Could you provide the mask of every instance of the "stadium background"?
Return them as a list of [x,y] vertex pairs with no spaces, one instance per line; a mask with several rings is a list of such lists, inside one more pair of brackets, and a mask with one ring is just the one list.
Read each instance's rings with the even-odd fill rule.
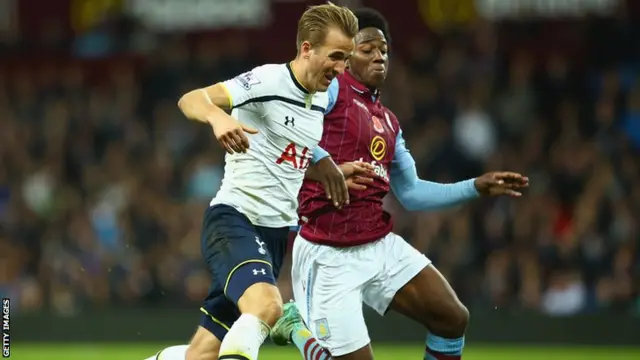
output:
[[[200,261],[198,239],[202,211],[222,178],[222,154],[209,128],[187,121],[177,112],[176,99],[188,89],[213,83],[265,62],[282,62],[294,57],[295,21],[306,5],[319,1],[277,0],[0,0],[0,294],[12,300],[11,337],[15,359],[139,359],[167,344],[186,343],[198,318],[197,308],[209,283]],[[639,358],[640,302],[640,163],[639,2],[608,0],[398,0],[342,1],[375,7],[388,17],[393,38],[391,74],[383,99],[402,121],[406,138],[424,178],[445,182],[463,179],[491,170],[510,169],[530,175],[532,187],[522,199],[485,200],[440,213],[406,214],[390,197],[387,206],[396,216],[396,230],[435,261],[472,312],[467,359]],[[371,332],[380,359],[421,358],[423,330],[394,315],[382,320],[370,315]],[[277,349],[264,359],[298,359]]]

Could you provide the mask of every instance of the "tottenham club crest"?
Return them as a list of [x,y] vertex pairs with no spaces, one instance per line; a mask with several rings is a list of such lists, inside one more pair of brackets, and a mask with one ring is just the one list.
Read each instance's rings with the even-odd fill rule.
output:
[[265,242],[260,241],[260,238],[256,236],[255,239],[255,241],[258,245],[258,252],[263,255],[266,255],[267,252],[265,248],[264,249]]

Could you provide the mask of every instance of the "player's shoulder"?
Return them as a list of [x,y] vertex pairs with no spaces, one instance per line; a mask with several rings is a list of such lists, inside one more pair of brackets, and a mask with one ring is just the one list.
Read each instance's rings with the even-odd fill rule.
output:
[[394,113],[389,108],[382,104],[382,109],[384,114],[385,120],[390,128],[393,129],[396,134],[400,133],[401,131],[400,123],[399,123],[398,119]]
[[332,81],[332,82],[336,89],[341,89],[347,86],[347,82],[345,79],[345,72],[343,72],[335,77]]
[[280,73],[285,72],[287,71],[286,66],[286,64],[280,63],[266,63],[268,64],[259,65],[252,69],[252,71],[261,73],[270,74]]
[[268,64],[264,64],[256,67],[249,71],[255,75],[265,79],[278,79],[285,75],[289,74],[287,69],[286,64],[276,64],[270,63]]
[[280,81],[283,75],[286,74],[286,66],[283,64],[265,64],[263,65],[257,66],[239,75],[237,79],[241,79],[243,87],[260,85],[264,86],[273,85],[277,85]]

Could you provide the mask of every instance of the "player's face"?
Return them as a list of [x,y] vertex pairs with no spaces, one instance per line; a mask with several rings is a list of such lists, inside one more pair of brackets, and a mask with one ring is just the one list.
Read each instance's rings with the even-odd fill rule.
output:
[[383,85],[387,75],[388,69],[388,45],[385,37],[382,31],[376,28],[365,28],[358,33],[355,40],[356,46],[353,55],[349,60],[349,69],[354,76],[365,85],[370,88],[379,88]]
[[344,71],[346,67],[346,61],[351,55],[354,49],[354,40],[346,35],[341,31],[337,29],[331,28],[328,32],[322,45],[311,47],[309,51],[309,68],[311,84],[315,85],[314,91],[326,91],[334,77]]

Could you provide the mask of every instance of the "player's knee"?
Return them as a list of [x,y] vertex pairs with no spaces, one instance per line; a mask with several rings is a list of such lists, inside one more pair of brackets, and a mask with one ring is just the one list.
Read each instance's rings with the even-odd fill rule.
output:
[[257,317],[268,325],[272,327],[283,314],[283,302],[280,294],[276,286],[268,283],[257,283],[247,289],[238,302],[238,306],[241,312],[251,314]]
[[264,305],[263,309],[262,314],[259,318],[271,327],[276,323],[279,318],[283,315],[283,305],[281,300],[279,301],[273,299]]
[[463,304],[459,303],[458,304],[453,312],[452,317],[452,331],[455,335],[457,337],[463,336],[466,330],[469,320],[469,315],[470,317],[469,310]]
[[461,302],[457,301],[450,305],[444,315],[443,313],[441,319],[444,321],[439,321],[437,325],[432,328],[432,331],[437,335],[448,338],[455,338],[462,337],[465,333],[469,320],[469,311]]

